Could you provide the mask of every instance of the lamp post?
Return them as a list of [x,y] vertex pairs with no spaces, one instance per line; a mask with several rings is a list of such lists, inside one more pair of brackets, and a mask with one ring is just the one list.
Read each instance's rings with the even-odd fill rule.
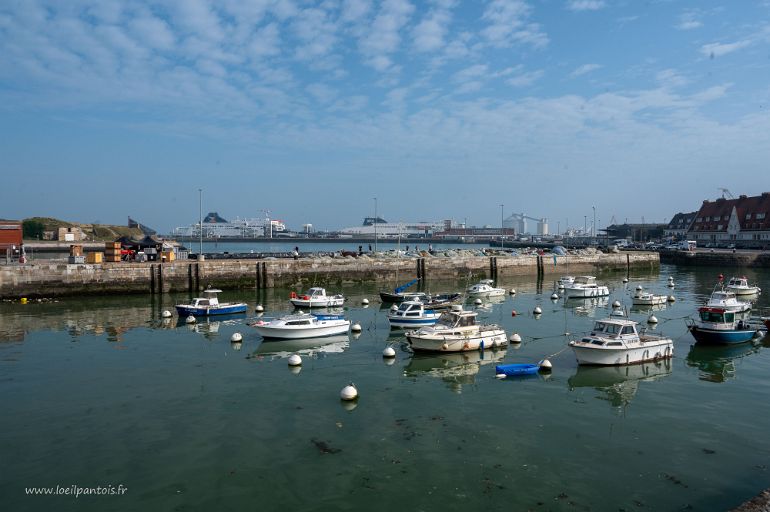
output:
[[584,215],[584,228],[583,235],[584,237],[587,236],[587,215]]
[[199,256],[202,256],[203,252],[202,251],[202,241],[203,237],[202,222],[202,190],[203,189],[199,188]]
[[377,250],[377,199],[375,196],[374,201],[374,251],[376,254]]
[[596,236],[596,207],[594,206],[592,206],[593,212],[593,217],[592,234],[592,238],[595,238]]
[[504,204],[500,204],[501,210],[501,249],[504,249]]

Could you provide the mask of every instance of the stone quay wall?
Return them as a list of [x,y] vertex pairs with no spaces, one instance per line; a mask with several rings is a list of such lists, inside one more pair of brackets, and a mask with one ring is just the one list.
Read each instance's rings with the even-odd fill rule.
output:
[[424,279],[491,278],[508,275],[556,275],[581,273],[594,274],[604,271],[629,271],[633,269],[653,269],[659,266],[658,253],[631,253],[559,256],[555,267],[552,255],[538,256],[416,257],[408,258],[358,257],[245,260],[214,260],[198,261],[188,260],[163,263],[152,262],[140,263],[130,262],[91,264],[38,263],[0,266],[0,298],[49,297],[67,295],[95,295],[117,293],[165,293],[198,290],[209,285],[221,288],[264,288],[359,282],[369,282],[401,280],[405,282],[416,277]]

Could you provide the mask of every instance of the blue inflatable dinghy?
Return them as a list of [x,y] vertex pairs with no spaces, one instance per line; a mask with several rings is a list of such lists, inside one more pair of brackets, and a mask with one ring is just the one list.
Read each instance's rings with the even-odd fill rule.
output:
[[539,365],[535,364],[525,364],[515,363],[517,364],[496,365],[496,375],[514,376],[535,375],[539,370]]

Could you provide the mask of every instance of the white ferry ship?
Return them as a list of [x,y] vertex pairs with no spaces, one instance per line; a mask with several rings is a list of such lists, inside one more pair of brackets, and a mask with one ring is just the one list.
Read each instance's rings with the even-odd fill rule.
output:
[[[286,225],[280,220],[273,220],[265,218],[248,218],[242,219],[237,217],[230,222],[219,216],[217,212],[210,212],[203,220],[202,224],[203,238],[254,238],[268,236],[286,232]],[[178,227],[173,230],[174,237],[200,237],[199,223],[196,223],[188,226]]]
[[377,237],[388,238],[392,238],[414,236],[430,236],[434,233],[445,229],[445,224],[443,221],[437,222],[407,222],[391,223],[380,217],[366,217],[361,226],[343,228],[338,232],[343,236],[358,236],[373,237],[376,231]]

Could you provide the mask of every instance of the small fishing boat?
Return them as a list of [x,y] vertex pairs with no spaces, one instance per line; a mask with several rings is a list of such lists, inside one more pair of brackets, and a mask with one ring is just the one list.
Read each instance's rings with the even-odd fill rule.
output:
[[297,308],[331,307],[342,306],[345,299],[342,294],[331,295],[327,295],[325,288],[313,287],[308,290],[304,295],[299,295],[295,292],[291,292],[289,301]]
[[506,295],[506,290],[503,288],[499,288],[493,287],[494,281],[490,279],[480,281],[480,282],[469,287],[466,290],[467,295],[474,297],[489,297],[502,296]]
[[595,276],[577,276],[572,284],[565,286],[565,298],[588,298],[605,296],[609,295],[609,290],[607,286],[597,284]]
[[424,304],[427,308],[436,310],[437,309],[445,309],[455,305],[462,300],[462,294],[458,293],[448,293],[446,294],[430,295],[430,294],[416,299]]
[[302,313],[294,315],[290,315],[274,319],[268,322],[261,319],[251,324],[263,338],[293,339],[314,338],[343,334],[347,333],[351,322],[340,315],[325,315]]
[[569,341],[569,345],[575,354],[578,364],[583,365],[625,365],[670,358],[673,357],[673,340],[667,337],[636,332],[638,323],[630,320],[615,318],[607,318],[596,322],[592,331],[581,339]]
[[198,316],[223,315],[243,313],[248,309],[246,303],[220,303],[217,295],[223,291],[219,289],[206,288],[203,292],[204,297],[194,298],[192,304],[179,304],[175,306],[176,310],[180,317],[189,315]]
[[415,279],[394,289],[393,292],[385,291],[380,291],[379,294],[382,301],[390,303],[399,303],[405,300],[413,300],[422,298],[426,296],[426,294],[422,292],[405,292],[406,289],[419,281],[419,279]]
[[706,304],[706,307],[715,308],[723,308],[727,311],[741,313],[749,311],[752,307],[751,303],[737,300],[735,293],[727,290],[714,290]]
[[725,290],[735,293],[737,295],[756,295],[761,293],[761,289],[755,285],[749,285],[746,276],[740,277],[732,277],[725,286]]
[[540,369],[539,365],[535,364],[511,363],[513,364],[495,365],[496,375],[505,375],[506,377],[532,375],[537,374]]
[[688,319],[687,324],[688,329],[697,342],[703,343],[724,344],[744,343],[752,340],[758,332],[757,327],[742,318],[737,314],[722,307],[704,307],[698,308],[699,317],[695,319]]
[[398,310],[390,311],[387,316],[391,328],[412,328],[425,325],[431,325],[436,323],[441,313],[432,309],[419,301],[405,301],[399,304]]
[[452,310],[444,311],[434,325],[422,327],[418,330],[407,331],[405,335],[413,350],[418,351],[453,352],[469,351],[503,346],[507,345],[507,339],[504,330],[496,325],[484,325],[476,323],[477,312],[465,311],[459,306],[454,306]]
[[656,295],[650,292],[646,292],[642,290],[637,289],[632,297],[632,305],[640,305],[649,306],[665,304],[667,301],[667,295]]

